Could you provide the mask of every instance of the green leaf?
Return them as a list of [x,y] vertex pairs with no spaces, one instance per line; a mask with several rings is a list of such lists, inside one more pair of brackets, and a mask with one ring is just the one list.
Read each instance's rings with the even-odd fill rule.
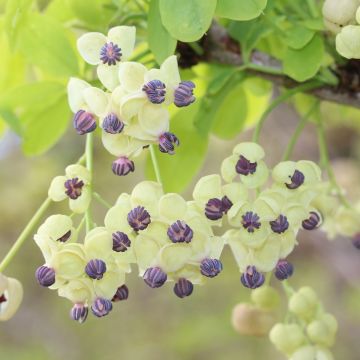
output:
[[82,0],[68,0],[68,4],[75,15],[79,19],[85,23],[91,25],[91,27],[98,27],[104,25],[104,10],[101,5],[101,1],[97,0],[96,1]]
[[157,62],[160,64],[169,56],[173,54],[175,50],[177,42],[169,33],[163,25],[161,21],[159,5],[159,0],[151,0],[148,16],[148,41],[150,49],[154,55]]
[[40,67],[44,70],[52,74],[59,76],[70,76],[78,74],[78,64],[76,55],[66,35],[64,27],[55,20],[48,16],[32,13],[28,18],[25,24],[21,27],[19,35],[19,48],[29,62]]
[[[208,142],[208,137],[200,134],[193,124],[194,118],[200,107],[200,102],[197,102],[192,105],[179,111],[173,116],[171,124],[171,130],[180,140],[180,145],[176,150],[176,155],[168,155],[156,150],[156,155],[159,165],[164,188],[166,192],[182,192],[190,183],[203,164],[207,152]],[[146,165],[146,173],[148,178],[155,179],[154,173],[150,156],[149,155]]]
[[160,6],[161,19],[163,24],[173,38],[177,39],[184,42],[192,42],[200,39],[209,28],[215,11],[217,0],[160,0],[159,4]]
[[6,109],[1,109],[0,107],[0,117],[7,125],[10,129],[20,136],[22,136],[22,125],[19,118],[10,110]]
[[323,38],[319,35],[315,35],[311,41],[304,47],[298,50],[290,48],[286,50],[283,63],[284,67],[284,73],[286,74],[298,82],[302,82],[312,78],[319,70],[321,66],[325,52],[324,47]]
[[285,42],[288,46],[294,49],[301,49],[311,41],[315,34],[315,31],[309,29],[305,27],[297,25],[296,25],[288,29],[287,30],[287,38],[286,36]]
[[244,21],[253,19],[261,15],[267,4],[267,0],[218,0],[216,10],[216,15],[226,18],[236,20]]

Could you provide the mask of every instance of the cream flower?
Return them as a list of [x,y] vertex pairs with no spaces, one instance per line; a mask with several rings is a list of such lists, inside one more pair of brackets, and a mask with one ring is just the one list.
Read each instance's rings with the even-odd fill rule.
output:
[[13,278],[9,278],[0,273],[0,321],[6,321],[13,317],[20,305],[22,301],[23,295],[23,289],[21,284],[18,280]]

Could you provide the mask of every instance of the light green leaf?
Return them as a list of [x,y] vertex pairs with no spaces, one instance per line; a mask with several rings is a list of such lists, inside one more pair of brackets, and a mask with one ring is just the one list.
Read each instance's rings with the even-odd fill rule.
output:
[[0,140],[3,135],[5,131],[7,126],[6,127],[6,123],[1,117],[0,115]]
[[0,117],[7,125],[10,129],[20,136],[22,135],[22,125],[19,118],[10,110],[6,109],[1,109],[0,107]]
[[172,37],[184,42],[192,42],[200,39],[209,28],[215,11],[217,0],[160,0],[160,10],[162,23],[169,32]]
[[150,49],[154,55],[157,62],[160,64],[169,56],[173,54],[175,50],[177,42],[174,38],[173,39],[160,20],[159,0],[151,0],[148,16],[148,41]]
[[[93,27],[104,25],[105,16],[104,10],[102,6],[101,1],[97,0],[96,1],[82,0],[66,0],[69,6],[78,19],[79,19],[85,23],[90,25]],[[62,2],[66,2],[65,0]]]
[[261,15],[267,4],[267,0],[218,0],[216,10],[216,15],[226,18],[236,20],[244,21],[253,19]]
[[285,42],[288,46],[294,49],[301,49],[311,41],[315,34],[315,31],[309,29],[305,27],[297,25],[296,25],[288,29],[287,30],[287,38],[286,36]]
[[52,0],[46,9],[46,14],[51,17],[62,23],[65,22],[69,21],[75,18],[75,15],[71,8],[71,2],[68,0]]

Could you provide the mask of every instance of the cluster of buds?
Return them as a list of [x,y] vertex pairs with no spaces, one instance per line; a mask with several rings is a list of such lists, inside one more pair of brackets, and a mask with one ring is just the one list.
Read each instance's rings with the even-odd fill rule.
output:
[[92,65],[97,65],[97,75],[106,91],[97,88],[82,80],[75,78],[71,78],[68,84],[68,97],[70,107],[74,114],[73,123],[75,130],[81,135],[94,131],[99,125],[102,130],[102,141],[105,148],[113,155],[117,157],[112,166],[112,170],[116,175],[123,176],[134,171],[134,163],[131,159],[141,153],[144,148],[151,144],[157,144],[161,152],[174,154],[175,149],[180,143],[176,135],[169,131],[169,122],[170,118],[168,107],[172,104],[178,107],[185,107],[196,101],[193,92],[195,85],[190,81],[181,81],[178,66],[176,55],[168,57],[158,69],[148,69],[139,62],[128,61],[135,47],[135,27],[123,26],[117,26],[109,30],[107,36],[95,32],[83,34],[78,40],[77,45],[79,52],[85,61]]
[[274,325],[269,334],[270,339],[277,349],[284,354],[291,360],[318,359],[331,360],[334,358],[328,348],[334,344],[337,327],[337,320],[330,314],[325,312],[314,290],[308,287],[303,287],[291,295],[288,305],[288,309],[291,314],[291,322],[287,323],[278,323]]

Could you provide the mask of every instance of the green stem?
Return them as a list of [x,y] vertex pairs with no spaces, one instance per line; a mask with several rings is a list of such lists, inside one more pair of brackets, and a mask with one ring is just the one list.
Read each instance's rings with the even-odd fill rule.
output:
[[[93,132],[91,132],[87,134],[86,143],[85,156],[86,154],[86,167],[90,174],[91,179],[89,187],[90,193],[92,197],[92,193],[93,171]],[[92,218],[91,207],[91,203],[90,203],[85,215],[86,223],[86,232],[88,233],[92,228]]]
[[295,292],[295,290],[289,285],[287,280],[285,280],[281,282],[282,286],[287,297],[290,298]]
[[191,48],[197,55],[202,56],[204,54],[204,50],[198,42],[191,42],[187,43]]
[[107,208],[110,209],[112,207],[111,204],[110,204],[105,200],[101,197],[101,195],[95,192],[93,192],[93,196],[96,200]]
[[52,201],[50,198],[46,198],[46,199],[42,204],[28,223],[24,229],[10,249],[9,251],[0,264],[0,273],[4,271],[11,261],[16,254],[27,239],[33,232],[35,227],[36,227],[46,211],[49,207]]
[[156,178],[158,183],[162,185],[162,183],[159,166],[157,160],[154,149],[153,145],[150,145],[150,152],[151,158],[155,173]]
[[84,216],[76,229],[76,231],[78,234],[81,230],[83,226],[86,219],[85,216]]
[[273,67],[260,65],[252,63],[248,63],[247,65],[246,63],[246,68],[252,70],[257,71],[263,73],[274,75],[281,75],[283,76],[284,74],[282,69]]
[[151,54],[151,51],[148,49],[147,49],[143,51],[138,54],[132,58],[131,57],[131,61],[136,62],[137,62],[146,56]]
[[314,81],[302,84],[292,89],[286,91],[281,95],[276,98],[268,107],[262,115],[254,131],[253,136],[253,142],[258,142],[259,140],[260,133],[265,121],[270,113],[278,106],[285,101],[300,92],[308,91],[315,88],[319,87],[323,84],[317,81]]

